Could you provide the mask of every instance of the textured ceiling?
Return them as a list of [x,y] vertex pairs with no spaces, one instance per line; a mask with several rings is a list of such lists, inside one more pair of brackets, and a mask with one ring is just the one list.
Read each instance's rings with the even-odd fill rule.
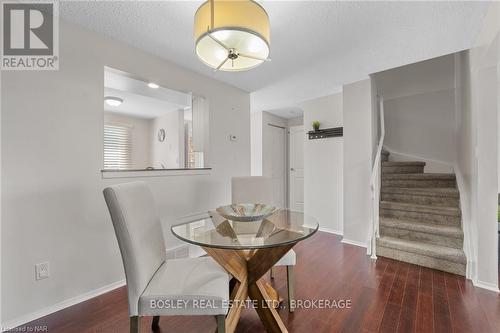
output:
[[342,84],[365,78],[371,73],[469,48],[473,45],[489,3],[481,2],[388,2],[258,1],[267,9],[271,23],[271,61],[249,71],[236,73],[214,72],[199,61],[194,54],[193,31],[193,16],[201,1],[127,1],[121,2],[67,1],[60,4],[62,18],[125,42],[185,67],[248,91],[252,93],[252,110],[286,109],[300,101],[339,91]]

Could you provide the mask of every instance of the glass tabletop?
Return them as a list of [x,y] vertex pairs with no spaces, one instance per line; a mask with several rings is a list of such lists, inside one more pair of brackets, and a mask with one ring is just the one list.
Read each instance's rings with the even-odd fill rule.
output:
[[227,249],[255,249],[280,246],[298,242],[311,236],[318,230],[318,223],[315,218],[303,213],[285,209],[281,209],[262,220],[254,221],[233,221],[225,218],[215,212],[211,212],[209,217],[191,222],[174,226],[170,229],[176,237],[186,242],[205,247],[209,247]]

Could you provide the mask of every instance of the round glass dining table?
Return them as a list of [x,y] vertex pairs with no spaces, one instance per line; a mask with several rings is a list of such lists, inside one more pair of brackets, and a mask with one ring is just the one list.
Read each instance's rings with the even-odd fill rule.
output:
[[176,237],[186,242],[199,246],[237,280],[230,296],[232,305],[229,309],[226,319],[226,332],[234,332],[244,306],[234,306],[247,304],[247,298],[249,298],[268,332],[288,332],[285,326],[273,305],[277,301],[278,295],[272,286],[260,278],[267,272],[297,243],[313,235],[318,229],[318,223],[315,218],[303,213],[285,209],[281,209],[264,219],[256,221],[234,221],[226,219],[214,211],[210,213],[210,217],[174,226],[170,229]]

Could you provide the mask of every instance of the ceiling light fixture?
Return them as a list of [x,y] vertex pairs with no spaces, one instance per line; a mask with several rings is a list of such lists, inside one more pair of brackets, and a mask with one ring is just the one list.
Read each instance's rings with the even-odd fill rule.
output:
[[229,71],[239,71],[251,69],[269,60],[270,44],[270,29],[269,18],[263,7],[253,0],[208,0],[199,7],[195,15],[194,29],[195,33],[196,53],[202,62],[216,70]]
[[105,98],[104,96],[104,100],[108,105],[112,106],[116,106],[114,107],[121,105],[123,103],[123,99],[122,99],[118,97],[110,96],[106,96]]
[[153,82],[151,82],[147,84],[148,86],[149,87],[153,89],[155,89],[159,88],[159,85]]

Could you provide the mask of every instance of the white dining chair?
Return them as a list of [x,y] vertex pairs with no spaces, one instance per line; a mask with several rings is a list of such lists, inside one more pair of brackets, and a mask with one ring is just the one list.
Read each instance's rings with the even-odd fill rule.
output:
[[[103,190],[104,195],[111,217],[121,254],[126,277],[129,307],[130,325],[130,333],[136,333],[140,331],[140,316],[153,316],[152,330],[156,330],[159,326],[159,316],[176,315],[207,315],[216,316],[218,329],[218,333],[225,332],[225,317],[227,310],[225,305],[229,298],[229,276],[211,257],[190,258],[166,260],[165,244],[160,220],[157,214],[153,196],[147,185],[143,181],[110,186]],[[207,303],[211,306],[200,306]]]
[[[231,181],[232,204],[245,203],[254,203],[273,204],[273,184],[271,178],[262,176],[248,176],[244,177],[233,177]],[[294,288],[294,267],[296,263],[296,254],[293,250],[289,250],[274,266],[286,266],[287,278],[288,300],[288,305],[289,312],[293,312]],[[274,278],[274,269],[272,267],[270,272],[272,280]]]

